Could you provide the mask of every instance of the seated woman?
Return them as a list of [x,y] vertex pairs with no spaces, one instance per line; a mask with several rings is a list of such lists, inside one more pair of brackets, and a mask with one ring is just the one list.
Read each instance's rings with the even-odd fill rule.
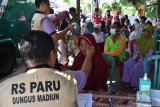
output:
[[133,33],[132,31],[129,37],[129,41],[128,46],[129,57],[132,57],[134,53],[134,49],[136,49],[135,45],[136,47],[135,40],[136,39],[138,38],[138,35],[136,35],[137,33],[137,31],[140,25],[139,23],[135,22],[133,26],[132,25]]
[[[143,30],[143,32],[141,36],[136,40],[137,48],[137,50],[134,49],[134,56],[127,60],[124,64],[124,68],[122,81],[124,81],[124,82],[129,84],[134,87],[139,87],[139,78],[142,78],[144,75],[143,66],[143,62],[146,57],[152,55],[153,52],[155,48],[154,38],[153,40],[152,35],[153,27],[150,25],[146,25]],[[150,67],[150,65],[148,65],[148,70]],[[149,72],[148,73],[149,75]]]
[[123,62],[125,59],[126,42],[126,38],[120,33],[121,26],[119,22],[114,22],[111,27],[110,33],[112,34],[108,37],[107,38],[105,42],[104,49],[104,53],[107,54],[108,54],[114,57],[116,61],[116,64],[118,64],[119,71],[120,73],[120,77],[122,77],[123,71]]
[[82,35],[88,33],[93,33],[93,29],[94,25],[93,24],[90,20],[86,20],[86,21],[83,26],[82,29]]
[[92,34],[85,34],[81,36],[80,37],[79,42],[78,46],[79,44],[80,51],[76,57],[75,58],[72,68],[73,70],[77,70],[80,69],[84,61],[86,54],[86,49],[90,46],[94,46],[95,48],[95,52],[96,52],[92,60],[92,71],[91,69],[90,74],[84,89],[87,90],[99,90],[101,89],[106,90],[107,86],[106,85],[108,78],[108,66],[103,58],[101,53]]
[[103,34],[100,30],[100,25],[99,24],[95,24],[94,27],[94,32],[92,34],[94,37],[96,41],[96,43],[97,43],[99,48],[101,52],[103,52],[104,44],[104,40],[105,42]]

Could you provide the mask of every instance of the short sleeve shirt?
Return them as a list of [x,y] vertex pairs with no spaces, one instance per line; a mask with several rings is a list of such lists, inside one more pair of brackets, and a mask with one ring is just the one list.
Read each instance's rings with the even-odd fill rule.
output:
[[51,20],[47,17],[45,18],[41,21],[41,23],[43,31],[51,35],[51,34],[55,33],[57,29],[56,28]]

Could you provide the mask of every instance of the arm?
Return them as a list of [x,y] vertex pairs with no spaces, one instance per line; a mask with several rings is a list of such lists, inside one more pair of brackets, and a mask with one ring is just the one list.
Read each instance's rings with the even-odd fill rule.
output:
[[54,32],[51,36],[54,41],[55,42],[56,42],[60,39],[64,37],[68,31],[71,31],[69,30],[73,28],[70,28],[73,26],[71,25],[69,26],[60,32],[55,33]]
[[151,49],[143,56],[146,57],[151,56],[153,54],[153,50]]
[[84,72],[80,70],[76,71],[73,72],[75,76],[76,81],[77,79],[77,83],[78,89],[79,91],[85,87],[86,81],[86,76]]
[[86,78],[88,78],[91,70],[92,64],[92,56],[93,56],[95,52],[95,48],[92,46],[91,46],[87,49],[86,54],[86,56],[82,66],[81,69],[85,74],[86,76]]
[[74,28],[74,26],[72,25],[70,25],[66,28],[60,32],[56,32],[56,29],[54,25],[49,18],[44,18],[41,23],[43,31],[51,35],[51,36],[54,41],[55,42],[56,42],[60,39],[64,37],[67,32],[73,30]]
[[104,53],[107,54],[108,54],[109,48],[109,38],[111,37],[107,37],[107,38],[104,45]]

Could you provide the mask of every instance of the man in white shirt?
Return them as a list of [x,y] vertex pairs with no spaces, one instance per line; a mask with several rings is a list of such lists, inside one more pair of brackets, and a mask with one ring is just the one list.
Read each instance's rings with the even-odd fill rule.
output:
[[[51,19],[47,16],[50,12],[51,8],[50,9],[50,4],[49,0],[35,0],[35,5],[37,9],[35,12],[35,14],[33,16],[31,23],[31,30],[38,30],[43,31],[49,34],[52,38],[55,44],[55,48],[57,52],[58,48],[58,40],[62,39],[66,34],[68,31],[72,31],[74,28],[74,26],[72,25],[70,25],[63,30],[59,32],[57,32],[57,30]],[[56,62],[56,68],[58,69],[62,69],[58,66],[61,66],[57,63],[59,62]]]

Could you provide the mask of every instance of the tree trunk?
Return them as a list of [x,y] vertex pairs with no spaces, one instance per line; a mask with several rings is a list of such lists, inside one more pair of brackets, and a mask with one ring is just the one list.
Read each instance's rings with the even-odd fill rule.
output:
[[77,10],[77,13],[80,18],[80,0],[77,0],[77,8],[76,6]]
[[99,7],[98,0],[96,0],[96,8],[99,9]]
[[[77,9],[77,13],[80,20],[80,0],[77,0],[77,6],[76,9],[77,7],[76,11]],[[81,27],[81,23],[79,23],[80,25]]]

